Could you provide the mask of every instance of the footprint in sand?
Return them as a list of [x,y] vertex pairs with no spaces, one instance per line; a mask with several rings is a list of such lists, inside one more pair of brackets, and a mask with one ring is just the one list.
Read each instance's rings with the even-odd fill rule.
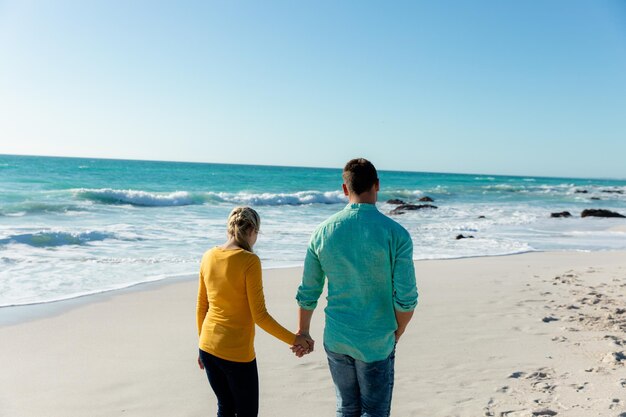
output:
[[524,378],[531,381],[531,387],[536,390],[541,392],[550,394],[553,393],[557,386],[552,383],[552,379],[554,371],[549,368],[539,368],[537,371],[533,372]]
[[554,416],[558,414],[557,412],[550,409],[542,409],[534,411],[532,413],[533,416]]
[[626,346],[626,339],[622,339],[619,337],[612,335],[605,335],[604,338],[605,339],[608,341],[613,345],[622,346]]
[[622,401],[620,399],[614,398],[613,398],[609,407],[609,409],[613,410],[614,409],[621,406],[622,405]]
[[603,363],[605,363],[616,366],[624,366],[626,363],[626,354],[622,351],[618,351],[616,352],[612,352],[607,354],[602,360]]
[[576,392],[579,392],[584,390],[590,384],[587,382],[582,383],[584,384],[573,384],[569,386],[573,387]]

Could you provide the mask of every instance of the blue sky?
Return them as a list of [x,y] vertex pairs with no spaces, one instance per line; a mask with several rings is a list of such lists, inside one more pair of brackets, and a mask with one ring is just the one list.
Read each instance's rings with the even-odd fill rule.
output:
[[228,1],[168,2],[146,1],[0,1],[0,153],[335,167],[355,156],[367,156],[381,169],[502,174],[626,178],[626,1],[377,1]]

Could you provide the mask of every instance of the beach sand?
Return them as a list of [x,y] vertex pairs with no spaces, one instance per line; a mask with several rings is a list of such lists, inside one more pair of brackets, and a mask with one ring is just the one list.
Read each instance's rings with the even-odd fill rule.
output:
[[[512,256],[416,262],[420,302],[410,326],[398,345],[392,415],[397,417],[420,416],[438,417],[457,416],[626,416],[626,252],[564,253],[535,253]],[[0,308],[0,416],[21,417],[126,416],[210,416],[216,414],[216,401],[204,374],[197,366],[197,338],[195,320],[196,279],[142,286],[46,307]],[[322,346],[323,301],[314,315],[312,333],[317,342],[315,352],[301,359],[294,358],[286,345],[258,329],[256,342],[261,388],[260,416],[334,416],[335,397]],[[294,298],[301,272],[300,268],[265,270],[264,279],[268,310],[285,326],[295,329],[297,308]]]

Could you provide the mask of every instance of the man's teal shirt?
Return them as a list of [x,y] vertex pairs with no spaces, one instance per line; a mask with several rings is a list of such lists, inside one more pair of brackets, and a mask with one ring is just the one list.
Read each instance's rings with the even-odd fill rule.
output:
[[344,354],[365,362],[372,362],[386,359],[394,348],[397,325],[395,311],[405,312],[412,311],[416,306],[418,297],[413,260],[413,247],[410,235],[401,225],[379,212],[374,204],[348,204],[343,210],[330,217],[317,228],[311,238],[305,260],[303,276],[296,298],[300,307],[307,310],[314,310],[328,278],[328,290],[324,344],[332,352]]

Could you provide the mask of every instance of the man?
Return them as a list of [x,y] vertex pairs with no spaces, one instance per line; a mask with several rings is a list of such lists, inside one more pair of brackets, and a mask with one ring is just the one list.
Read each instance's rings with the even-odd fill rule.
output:
[[337,396],[337,417],[389,417],[394,377],[395,345],[403,334],[417,304],[417,293],[412,255],[413,247],[409,233],[400,225],[378,211],[375,204],[380,187],[376,169],[369,161],[361,158],[348,161],[343,172],[343,191],[350,201],[347,206],[318,226],[311,238],[305,260],[303,276],[296,298],[300,307],[299,319],[300,333],[309,336],[311,318],[327,278],[328,290],[324,344]]

